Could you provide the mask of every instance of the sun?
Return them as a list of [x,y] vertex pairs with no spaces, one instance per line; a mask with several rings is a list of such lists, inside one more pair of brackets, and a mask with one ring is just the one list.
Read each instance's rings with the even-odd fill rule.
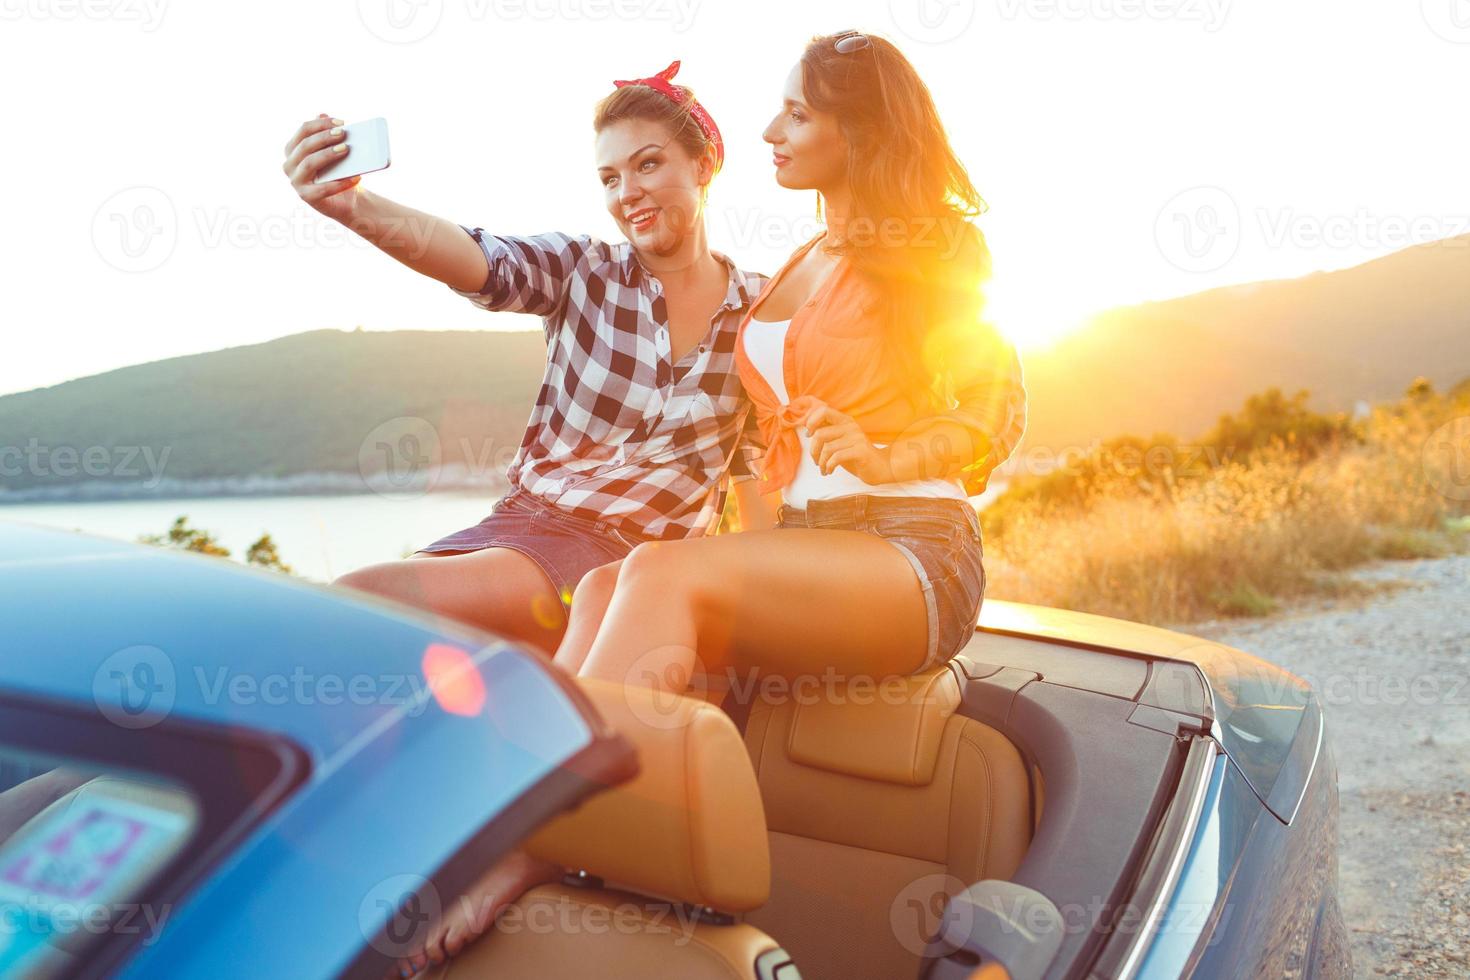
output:
[[986,319],[995,324],[1002,334],[1023,353],[1050,349],[1071,335],[1087,326],[1095,313],[1075,296],[1069,295],[1054,282],[1023,284],[996,279],[986,285]]

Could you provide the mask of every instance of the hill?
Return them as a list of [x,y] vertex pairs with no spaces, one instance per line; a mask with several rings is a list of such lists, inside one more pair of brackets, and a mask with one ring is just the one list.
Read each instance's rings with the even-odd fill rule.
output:
[[[468,481],[495,484],[516,449],[539,384],[545,349],[541,332],[317,330],[264,343],[136,365],[0,399],[0,491],[7,499],[146,491],[172,493],[366,489],[361,474],[388,441],[411,455],[423,445],[416,432],[390,420],[419,417],[434,428],[445,465],[462,467]],[[1050,350],[1024,354],[1029,403],[1028,431],[1021,448],[1082,446],[1123,433],[1198,436],[1251,395],[1270,387],[1312,391],[1311,408],[1329,412],[1396,397],[1419,375],[1442,388],[1470,374],[1470,236],[1414,247],[1347,270],[1223,288],[1179,298],[1107,311]],[[38,458],[59,447],[71,447],[69,456]],[[150,479],[149,453],[163,479]],[[106,464],[83,466],[88,451]]]
[[1396,398],[1417,375],[1442,388],[1470,374],[1470,235],[1409,248],[1357,267],[1296,278],[1225,287],[1174,299],[1106,311],[1053,348],[1024,357],[1030,407],[1026,444],[1059,447],[1128,432],[1146,435],[1163,430],[1189,439],[1199,434],[1251,394],[1275,385],[1287,391],[1310,389],[1312,406],[1320,411],[1350,410],[1356,402]]
[[[259,344],[151,362],[0,398],[0,447],[16,447],[40,463],[11,454],[0,481],[6,491],[68,491],[85,482],[101,492],[135,489],[149,480],[149,460],[161,461],[167,483],[214,481],[226,492],[238,480],[255,477],[267,489],[273,480],[341,474],[335,488],[363,490],[359,461],[372,459],[385,424],[402,417],[421,417],[436,428],[445,464],[463,463],[494,480],[504,468],[519,441],[540,381],[545,349],[541,332],[421,331],[381,332],[317,330]],[[102,446],[89,476],[78,456]],[[306,479],[299,486],[332,488],[331,481]],[[55,457],[57,447],[74,447],[75,458]],[[390,440],[406,429],[389,425]]]

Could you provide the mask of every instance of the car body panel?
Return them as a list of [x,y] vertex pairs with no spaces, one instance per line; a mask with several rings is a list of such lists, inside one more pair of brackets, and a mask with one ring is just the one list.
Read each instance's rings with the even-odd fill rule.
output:
[[[430,904],[436,891],[428,879],[606,732],[544,659],[493,637],[392,604],[311,585],[215,558],[0,523],[0,602],[9,629],[0,653],[7,697],[76,706],[106,717],[122,743],[138,728],[156,736],[174,726],[229,732],[266,732],[297,747],[310,764],[304,783],[231,847],[185,895],[154,910],[168,925],[160,941],[135,947],[119,976],[336,976],[356,963],[408,894]],[[141,704],[133,671],[142,664],[151,703],[131,716],[120,709]],[[581,797],[571,786],[553,812]]]
[[1343,977],[1351,975],[1351,959],[1337,896],[1337,798],[1335,766],[1325,748],[1320,771],[1311,782],[1297,819],[1287,826],[1263,806],[1239,768],[1220,758],[1216,763],[1195,834],[1187,847],[1185,865],[1136,975],[1146,978],[1253,976],[1306,976]]
[[[7,611],[6,657],[5,688],[84,704],[103,700],[118,708],[149,691],[128,690],[133,667],[146,666],[158,700],[144,710],[222,725],[238,724],[286,735],[324,764],[368,729],[398,715],[421,715],[432,701],[423,664],[430,649],[452,658],[456,649],[472,660],[492,638],[451,621],[385,602],[200,555],[0,524],[0,609]],[[46,540],[56,540],[56,555],[21,557]]]
[[1210,703],[1201,706],[1191,688],[1170,677],[1147,702],[1187,714],[1198,713],[1259,798],[1279,819],[1289,822],[1304,792],[1322,732],[1321,708],[1306,681],[1247,652],[1178,632],[1108,617],[1013,602],[986,599],[979,620],[980,629],[1103,649],[1145,658],[1186,663],[1195,666],[1205,683]]

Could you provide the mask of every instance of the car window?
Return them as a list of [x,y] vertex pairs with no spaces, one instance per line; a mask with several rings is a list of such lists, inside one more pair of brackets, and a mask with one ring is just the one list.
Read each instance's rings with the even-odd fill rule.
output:
[[0,976],[49,977],[71,972],[92,942],[113,933],[161,928],[163,909],[143,907],[147,888],[196,833],[201,819],[198,802],[186,788],[133,772],[99,771],[83,763],[51,768],[29,756],[0,750],[0,771],[10,776],[32,773],[0,793]]

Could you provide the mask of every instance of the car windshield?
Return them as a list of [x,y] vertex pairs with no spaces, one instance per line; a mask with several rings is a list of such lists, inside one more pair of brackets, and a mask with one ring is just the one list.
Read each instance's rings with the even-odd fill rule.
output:
[[54,760],[0,746],[0,878],[0,976],[54,977],[72,972],[89,945],[104,936],[131,933],[147,941],[166,921],[166,908],[146,901],[150,885],[191,840],[200,825],[200,805],[189,789],[147,774],[98,768],[84,760]]

